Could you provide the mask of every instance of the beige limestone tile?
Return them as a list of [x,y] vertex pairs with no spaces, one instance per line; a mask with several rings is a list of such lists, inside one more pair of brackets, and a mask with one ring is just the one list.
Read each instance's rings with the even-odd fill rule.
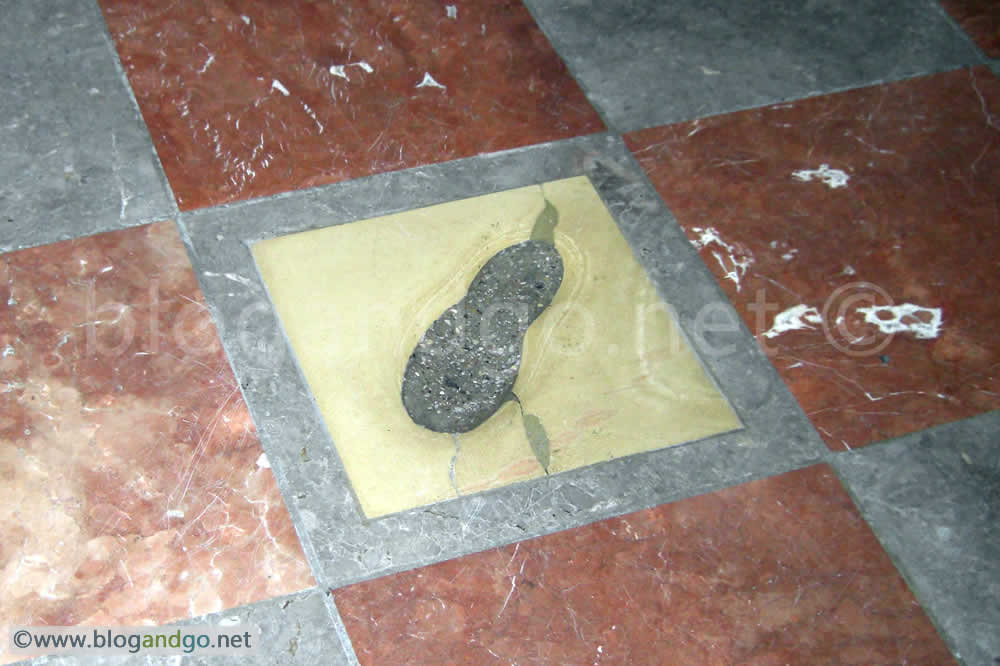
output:
[[509,401],[477,429],[458,435],[435,433],[413,423],[403,407],[400,394],[405,363],[424,331],[444,310],[460,300],[475,273],[497,251],[527,238],[547,199],[560,213],[555,242],[565,264],[563,284],[549,308],[532,325],[525,338],[520,374],[514,388],[526,414],[536,415],[547,432],[551,474],[623,456],[683,443],[739,428],[739,420],[693,353],[588,179],[582,176],[262,241],[252,248],[258,267],[366,515],[374,517],[545,475],[531,447],[519,407]]

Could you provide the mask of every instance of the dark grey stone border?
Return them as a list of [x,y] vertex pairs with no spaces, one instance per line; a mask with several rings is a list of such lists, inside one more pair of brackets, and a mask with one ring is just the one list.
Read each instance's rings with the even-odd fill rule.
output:
[[[310,562],[322,585],[334,587],[447,559],[801,467],[826,457],[827,449],[619,137],[597,135],[387,174],[267,199],[183,214],[180,222],[195,268]],[[586,173],[596,187],[634,251],[745,426],[743,430],[689,444],[643,454],[371,520],[361,514],[337,454],[269,302],[248,248],[255,241]]]

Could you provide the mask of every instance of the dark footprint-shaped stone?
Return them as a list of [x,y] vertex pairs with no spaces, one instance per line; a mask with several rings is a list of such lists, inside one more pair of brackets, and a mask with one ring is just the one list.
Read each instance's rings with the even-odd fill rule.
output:
[[552,301],[562,281],[564,263],[552,243],[539,240],[528,240],[503,249],[486,262],[472,281],[464,298],[439,316],[426,331],[410,356],[403,377],[402,400],[406,410],[414,422],[435,432],[458,433],[470,431],[488,419],[509,397],[519,371],[523,339],[528,328]]

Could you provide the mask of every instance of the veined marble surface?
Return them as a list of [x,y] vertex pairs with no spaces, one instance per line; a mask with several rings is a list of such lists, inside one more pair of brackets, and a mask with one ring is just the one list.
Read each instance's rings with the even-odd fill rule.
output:
[[[261,625],[264,642],[252,663],[351,663],[397,657],[583,663],[757,662],[946,663],[993,664],[1000,656],[996,602],[997,369],[997,114],[996,3],[962,0],[858,0],[836,3],[707,3],[696,0],[295,2],[6,0],[0,16],[0,417],[0,622]],[[642,296],[664,308],[743,427],[676,446],[679,424],[644,419],[643,451],[371,519],[361,511],[332,431],[327,429],[250,251],[256,242],[415,211],[571,178],[589,180],[651,288]],[[104,664],[176,663],[176,659],[118,655],[85,661]],[[459,215],[423,242],[446,244],[468,224]],[[318,270],[301,286],[306,300],[329,276]],[[553,390],[588,397],[584,385],[560,379]],[[334,288],[362,290],[353,272],[344,270]],[[364,255],[346,240],[341,252],[364,268]],[[375,453],[376,472],[406,462]],[[80,664],[77,657],[40,657],[34,663]],[[604,275],[616,277],[621,258],[602,260]],[[615,290],[626,310],[640,301]]]
[[164,222],[0,255],[0,378],[0,624],[113,625],[163,623],[301,590],[314,584],[295,532],[173,222]]
[[612,664],[817,663],[897,664],[907,662],[945,664],[956,663],[829,467],[817,466],[543,537],[332,591],[362,664],[405,663],[608,663]]
[[1000,317],[993,298],[1000,253],[1000,81],[986,68],[972,68],[636,132],[625,139],[697,249],[828,445],[839,451],[1000,408],[1000,338],[995,333]]
[[111,32],[181,209],[191,209],[463,157],[602,131],[603,123],[519,0],[452,4],[423,0],[375,5],[358,1],[330,3],[257,1],[236,6],[223,2],[173,3],[100,0]]

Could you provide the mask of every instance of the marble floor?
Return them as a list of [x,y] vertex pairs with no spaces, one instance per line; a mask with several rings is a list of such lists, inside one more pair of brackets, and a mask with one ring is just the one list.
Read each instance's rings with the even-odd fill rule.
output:
[[[1000,279],[1000,3],[986,0],[858,0],[824,3],[587,2],[583,0],[349,2],[10,0],[0,30],[0,396],[0,625],[259,624],[264,634],[260,664],[1000,664],[1000,310],[993,295]],[[566,266],[561,291],[524,337],[517,399],[468,434],[433,433],[407,420],[397,390],[412,345],[496,250],[534,235],[543,222]],[[33,663],[158,663],[155,658],[38,658]],[[14,662],[2,630],[0,663]]]

